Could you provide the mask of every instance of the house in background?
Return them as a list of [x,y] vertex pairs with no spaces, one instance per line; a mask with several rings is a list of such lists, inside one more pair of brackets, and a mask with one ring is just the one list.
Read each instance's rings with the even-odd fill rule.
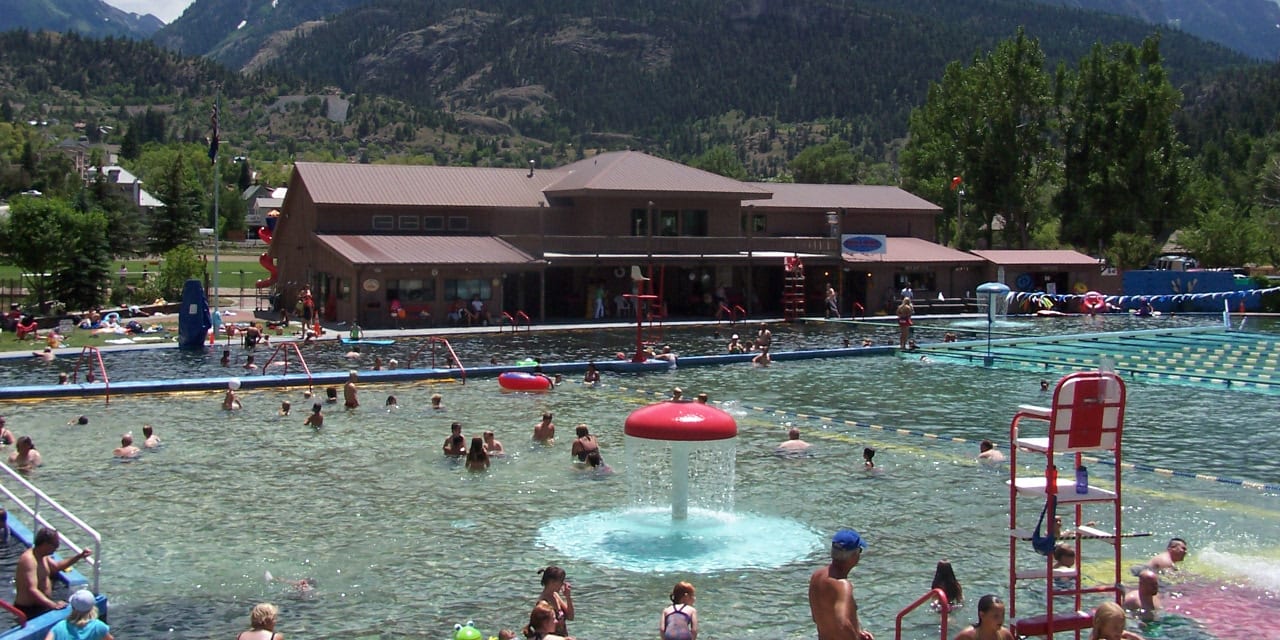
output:
[[[130,200],[139,211],[149,218],[155,211],[165,206],[163,202],[142,188],[144,182],[119,165],[108,165],[101,168],[107,182],[113,185]],[[95,167],[88,167],[84,172],[86,184],[95,181],[99,169]]]

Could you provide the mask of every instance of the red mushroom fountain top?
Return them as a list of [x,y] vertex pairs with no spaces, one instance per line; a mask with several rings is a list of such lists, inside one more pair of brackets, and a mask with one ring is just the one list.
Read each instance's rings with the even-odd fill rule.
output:
[[624,429],[626,435],[645,439],[690,442],[724,440],[737,436],[737,425],[733,417],[720,409],[703,403],[683,401],[663,401],[635,410],[626,419]]

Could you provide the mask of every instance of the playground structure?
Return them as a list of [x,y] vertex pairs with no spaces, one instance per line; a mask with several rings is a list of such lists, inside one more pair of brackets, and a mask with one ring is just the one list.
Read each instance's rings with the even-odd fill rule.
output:
[[805,315],[806,308],[805,291],[805,276],[803,263],[798,256],[789,256],[784,259],[784,274],[783,309],[784,319],[790,323],[798,320]]
[[266,215],[266,225],[258,229],[258,236],[269,248],[259,256],[259,263],[269,274],[269,278],[255,281],[255,287],[259,289],[270,288],[278,281],[278,270],[273,259],[270,255],[270,247],[272,240],[273,232],[280,215],[278,211],[273,210]]

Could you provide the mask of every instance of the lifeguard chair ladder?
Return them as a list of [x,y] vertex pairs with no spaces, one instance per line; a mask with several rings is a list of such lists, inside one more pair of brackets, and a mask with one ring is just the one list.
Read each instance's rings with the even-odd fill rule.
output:
[[804,265],[798,256],[789,256],[784,259],[784,283],[783,304],[784,320],[789,321],[795,321],[802,317],[806,312],[805,293],[805,284]]
[[[1017,635],[1053,637],[1055,633],[1072,632],[1077,640],[1081,631],[1092,626],[1092,614],[1081,610],[1084,593],[1109,593],[1118,598],[1121,569],[1122,510],[1121,443],[1126,395],[1124,380],[1109,370],[1072,373],[1057,381],[1051,407],[1021,405],[1012,420],[1010,430],[1009,529],[1009,586],[1008,611]],[[1034,497],[1044,505],[1036,533],[1059,539],[1054,512],[1057,506],[1066,506],[1073,517],[1071,521],[1076,562],[1074,568],[1054,568],[1053,553],[1043,557],[1027,547],[1033,533],[1019,526],[1018,497]],[[1083,541],[1096,540],[1111,545],[1112,575],[1107,584],[1087,587],[1082,584]],[[1083,493],[1077,491],[1075,470],[1083,465],[1083,453],[1109,451],[1114,455],[1112,490],[1093,485],[1099,475],[1093,474]],[[1019,618],[1017,599],[1020,583],[1036,579],[1045,581],[1045,612],[1041,615]],[[1043,475],[1019,476],[1019,455],[1028,453],[1044,455],[1045,469]],[[1085,525],[1085,506],[1099,505],[1112,510],[1110,527]],[[1071,611],[1055,612],[1054,597],[1072,597]],[[1059,475],[1054,457],[1064,453],[1073,464]],[[1028,433],[1035,422],[1048,424],[1044,435]],[[1030,555],[1031,561],[1019,561],[1019,557]]]

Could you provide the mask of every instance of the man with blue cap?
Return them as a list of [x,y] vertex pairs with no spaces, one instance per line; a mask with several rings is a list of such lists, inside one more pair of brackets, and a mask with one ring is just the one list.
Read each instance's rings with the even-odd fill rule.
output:
[[862,628],[853,591],[853,583],[847,578],[850,572],[859,562],[866,545],[857,532],[851,529],[843,529],[835,532],[831,542],[831,564],[817,570],[810,576],[809,597],[812,618],[817,626],[819,640],[874,640],[872,634]]

